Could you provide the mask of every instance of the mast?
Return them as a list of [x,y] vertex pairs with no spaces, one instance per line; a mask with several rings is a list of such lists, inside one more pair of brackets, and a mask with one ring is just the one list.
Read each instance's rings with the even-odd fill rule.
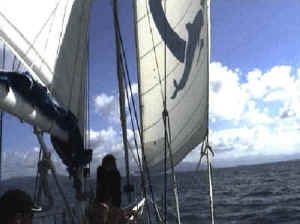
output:
[[122,63],[120,59],[121,55],[120,36],[119,24],[118,20],[117,7],[117,0],[113,0],[112,3],[113,12],[114,20],[115,40],[116,42],[116,56],[118,75],[119,96],[120,112],[120,117],[122,128],[122,132],[124,151],[125,160],[126,176],[126,190],[128,198],[128,201],[131,202],[131,194],[129,190],[130,183],[129,162],[128,152],[127,137],[127,127],[126,120],[125,101],[123,73],[123,70]]

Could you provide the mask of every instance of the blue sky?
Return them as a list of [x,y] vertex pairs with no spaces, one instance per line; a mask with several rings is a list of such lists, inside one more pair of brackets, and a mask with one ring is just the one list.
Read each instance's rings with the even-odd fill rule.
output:
[[[297,149],[300,145],[299,135],[300,113],[300,14],[300,3],[296,0],[212,0],[211,42],[210,89],[210,141],[216,153],[213,164],[218,167],[234,165],[239,165],[300,158],[300,154]],[[119,158],[123,157],[118,116],[118,100],[113,25],[110,1],[97,1],[93,4],[90,31],[90,72],[91,76],[90,95],[91,131],[92,145],[95,150],[93,167],[99,164],[100,158],[111,149]],[[34,168],[38,145],[30,127],[26,125],[20,125],[19,121],[5,114],[3,134],[4,140],[3,144],[4,152],[9,154],[11,162],[4,167],[7,176],[16,174],[12,171],[14,163],[24,167],[23,171],[29,175]],[[121,27],[128,59],[130,72],[133,77],[136,71],[133,29],[132,3],[128,0],[122,0],[119,7]],[[195,149],[184,161],[198,162],[199,150]],[[63,170],[63,166],[56,160],[59,169]],[[136,93],[137,87],[135,83],[134,88]],[[119,167],[123,165],[120,159]],[[132,131],[128,134],[132,138]]]

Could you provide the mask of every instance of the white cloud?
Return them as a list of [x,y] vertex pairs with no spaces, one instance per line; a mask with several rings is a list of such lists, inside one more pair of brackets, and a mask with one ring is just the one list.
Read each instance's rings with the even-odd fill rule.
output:
[[[253,163],[258,162],[268,161],[268,158],[279,160],[298,153],[297,149],[300,145],[299,135],[300,101],[300,69],[298,69],[296,78],[292,73],[292,68],[289,66],[275,66],[268,71],[264,73],[260,69],[255,69],[247,74],[240,74],[240,70],[231,70],[219,63],[212,63],[210,66],[211,70],[210,75],[210,119],[213,123],[214,128],[218,127],[218,131],[212,130],[210,133],[210,141],[216,153],[215,162],[222,165],[235,164],[242,164],[247,161]],[[239,78],[241,75],[248,78],[242,83]],[[196,156],[193,162],[197,162],[200,156]],[[221,121],[227,120],[225,126]]]
[[96,112],[100,114],[101,118],[105,120],[106,119],[110,121],[115,123],[119,123],[120,118],[119,117],[119,106],[118,99],[114,96],[109,96],[104,93],[102,93],[95,98],[95,108]]
[[[104,93],[100,94],[100,95],[96,96],[94,101],[95,105],[95,111],[99,114],[102,119],[107,120],[113,123],[118,124],[120,123],[120,111],[119,100],[119,96],[110,95],[110,96]],[[135,97],[135,100],[137,100],[135,96],[138,94],[138,84],[134,82],[131,86],[132,93],[131,91],[130,93],[130,89],[129,85],[127,88],[129,95],[129,99],[131,102],[131,92],[133,97]],[[126,112],[129,113],[128,110],[128,103],[126,95],[125,96],[125,102]],[[137,101],[134,106],[138,106]]]
[[245,91],[240,87],[239,77],[237,71],[233,71],[224,66],[219,63],[212,63],[210,66],[210,109],[210,113],[213,117],[215,116],[220,117],[227,120],[233,120],[239,118],[243,113],[247,104],[249,97]]
[[248,124],[255,125],[265,123],[265,124],[269,124],[273,122],[274,120],[268,114],[269,109],[265,108],[263,110],[259,110],[256,106],[256,105],[255,101],[251,100],[249,100],[247,105],[247,109],[243,115],[242,114],[241,119],[245,119]]
[[265,98],[264,97],[264,101],[268,102],[273,101],[279,100],[278,101],[286,99],[288,97],[285,91],[283,90],[276,90],[274,91],[273,91],[267,94]]

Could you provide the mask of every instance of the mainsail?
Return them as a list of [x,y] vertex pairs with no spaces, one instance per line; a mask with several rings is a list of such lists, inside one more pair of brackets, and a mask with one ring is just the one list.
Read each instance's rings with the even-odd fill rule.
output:
[[91,0],[53,0],[49,1],[31,0],[23,1],[11,0],[1,2],[0,15],[0,37],[11,49],[28,70],[35,80],[39,82],[46,87],[60,104],[70,110],[78,119],[81,132],[83,135],[84,119],[83,107],[85,88],[84,89],[86,73],[88,24],[90,4]]
[[[84,151],[85,119],[85,103],[87,64],[89,12],[92,0],[58,0],[46,1],[34,0],[22,1],[13,0],[2,2],[0,10],[0,37],[29,72],[20,73],[17,66],[16,71],[1,71],[1,92],[3,96],[0,107],[28,122],[42,131],[50,133],[53,146],[65,164],[70,168],[84,165],[91,160],[91,150]],[[9,98],[9,94],[14,95]],[[27,109],[24,113],[23,108]]]
[[[166,105],[170,121],[171,147],[173,157],[174,165],[181,161],[184,157],[200,143],[204,140],[208,130],[208,75],[209,53],[207,2],[206,0],[197,1],[193,0],[164,1],[160,0],[138,0],[135,5],[137,50],[142,125],[143,129],[142,137],[144,144],[144,150],[148,165],[150,168],[159,170],[163,169],[165,144],[164,139],[164,122],[162,114]],[[165,90],[165,76],[166,78],[166,93]],[[170,160],[167,165],[170,167]]]

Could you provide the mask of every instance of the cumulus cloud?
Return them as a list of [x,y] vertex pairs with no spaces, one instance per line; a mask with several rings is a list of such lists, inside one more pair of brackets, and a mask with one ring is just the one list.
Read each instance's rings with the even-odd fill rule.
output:
[[[96,96],[94,100],[95,110],[102,118],[102,119],[107,120],[113,123],[118,124],[120,123],[120,115],[119,96],[117,95],[108,95],[105,93],[99,94],[101,95]],[[134,82],[131,86],[131,92],[129,86],[127,87],[127,91],[129,95],[129,99],[131,102],[131,94],[134,98],[134,100],[138,100],[137,99],[136,97],[138,93],[138,84]],[[125,103],[126,111],[128,114],[128,103],[126,95],[125,96]],[[135,103],[135,107],[139,104]]]
[[[250,162],[255,162],[255,158],[262,158],[256,161],[263,161],[263,157],[271,157],[275,160],[283,157],[290,156],[297,153],[297,149],[300,145],[300,141],[297,136],[299,135],[300,101],[300,69],[298,69],[296,75],[292,73],[292,66],[275,66],[266,72],[256,69],[246,74],[242,74],[239,70],[231,70],[219,63],[212,63],[210,66],[211,70],[210,75],[210,119],[213,123],[213,128],[218,126],[218,130],[212,130],[210,134],[211,143],[217,154],[215,160],[217,164],[237,164],[239,160],[244,161],[248,157]],[[242,82],[239,77],[246,77],[246,80]],[[226,125],[221,124],[223,120],[227,121]]]
[[210,80],[210,115],[213,117],[219,117],[228,120],[233,120],[240,117],[244,111],[247,104],[248,96],[244,90],[240,86],[238,71],[233,71],[219,63],[212,63],[210,66],[210,75],[211,73]]
[[94,101],[95,105],[95,111],[100,115],[102,119],[106,119],[114,123],[118,123],[120,118],[119,117],[119,106],[118,99],[114,96],[113,95],[109,96],[107,94],[103,93],[96,97]]

